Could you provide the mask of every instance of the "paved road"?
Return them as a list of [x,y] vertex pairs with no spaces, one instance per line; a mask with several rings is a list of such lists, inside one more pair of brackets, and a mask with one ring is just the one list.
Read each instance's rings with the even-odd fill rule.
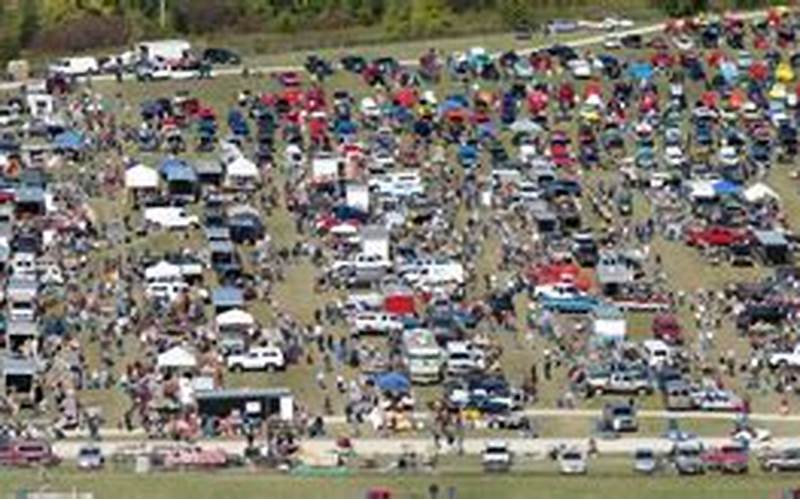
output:
[[[602,43],[608,33],[604,32],[600,34],[563,42],[563,44],[576,48],[594,45]],[[662,31],[666,28],[665,22],[615,32],[620,36],[635,34],[645,35]],[[261,66],[248,69],[252,72],[267,74],[280,73],[290,71],[306,71],[302,66]],[[237,75],[242,73],[241,67],[215,69],[211,74],[215,77]],[[10,82],[0,83],[0,91],[11,91],[16,90],[26,84],[33,84],[36,80],[24,82]],[[754,11],[743,14],[744,19],[751,19],[765,16],[767,11]],[[115,75],[99,75],[92,78],[93,81],[111,81],[115,80]],[[412,66],[419,64],[416,59],[400,60],[401,65]],[[547,48],[551,44],[536,46],[530,49],[531,52]],[[131,80],[135,78],[133,74],[127,74],[124,79]],[[188,77],[187,73],[184,77]]]
[[[418,453],[430,453],[433,449],[432,439],[392,437],[383,438],[354,439],[353,444],[356,452],[361,455],[398,454],[405,451],[414,451]],[[528,456],[543,457],[553,448],[562,445],[584,449],[588,446],[588,438],[544,438],[538,439],[516,438],[503,439],[515,454]],[[670,441],[660,438],[633,437],[610,440],[596,440],[598,451],[602,454],[630,454],[639,448],[650,448],[662,452],[668,451],[671,445]],[[123,448],[129,450],[135,449],[148,450],[158,446],[165,446],[175,443],[168,441],[151,441],[141,442],[129,440],[106,440],[98,443],[105,454],[109,455]],[[302,442],[302,453],[311,458],[329,456],[330,451],[335,449],[335,441],[331,439],[313,439]],[[242,440],[215,440],[213,441],[198,441],[199,445],[206,448],[221,448],[230,453],[243,453],[246,443]],[[54,442],[54,452],[65,459],[74,458],[85,442],[78,440]],[[775,438],[767,443],[751,444],[752,448],[757,449],[767,446],[779,448],[798,445],[800,438]],[[465,454],[480,454],[489,439],[469,438],[464,440],[463,446]],[[729,438],[716,437],[701,439],[708,446],[715,446],[730,442]],[[440,450],[443,454],[456,451],[445,446]]]

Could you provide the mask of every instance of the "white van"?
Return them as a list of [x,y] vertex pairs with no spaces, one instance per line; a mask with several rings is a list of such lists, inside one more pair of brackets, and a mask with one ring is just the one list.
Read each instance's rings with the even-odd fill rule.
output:
[[99,65],[97,59],[93,57],[72,57],[60,59],[49,65],[48,70],[50,74],[60,74],[68,77],[81,76],[85,76],[91,74],[95,74],[99,72]]
[[661,340],[646,340],[642,343],[648,362],[651,367],[662,366],[671,362],[672,356],[672,350],[666,343]]
[[192,48],[190,43],[187,40],[173,39],[171,40],[164,40],[141,42],[135,46],[137,52],[147,61],[154,62],[159,59],[165,61],[181,60]]

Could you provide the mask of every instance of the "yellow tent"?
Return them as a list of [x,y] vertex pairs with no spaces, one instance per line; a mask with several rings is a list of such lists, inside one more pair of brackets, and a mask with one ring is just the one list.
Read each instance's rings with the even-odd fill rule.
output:
[[769,98],[773,100],[784,100],[787,94],[786,87],[781,83],[776,83],[769,92]]
[[780,62],[775,71],[775,77],[778,82],[787,83],[792,81],[795,79],[795,75],[791,65],[786,62]]

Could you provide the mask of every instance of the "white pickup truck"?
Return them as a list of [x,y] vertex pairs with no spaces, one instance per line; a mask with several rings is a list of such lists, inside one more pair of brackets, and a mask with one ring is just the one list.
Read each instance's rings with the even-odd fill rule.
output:
[[800,367],[800,343],[790,352],[779,352],[771,354],[768,360],[770,367],[776,368],[784,366],[795,367]]
[[390,260],[378,255],[358,254],[351,259],[343,260],[338,260],[333,263],[332,268],[335,271],[360,270],[385,269],[391,268],[393,264]]

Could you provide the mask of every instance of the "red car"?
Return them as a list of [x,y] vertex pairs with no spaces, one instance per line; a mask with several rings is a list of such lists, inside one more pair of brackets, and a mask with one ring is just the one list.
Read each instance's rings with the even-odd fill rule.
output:
[[689,228],[686,233],[686,243],[691,246],[729,246],[734,244],[743,242],[746,238],[746,233],[741,230],[718,226],[713,226],[704,228]]
[[724,473],[728,473],[743,474],[748,472],[749,464],[749,454],[746,448],[742,444],[736,443],[732,443],[710,449],[702,454],[702,459],[708,470],[717,470]]
[[53,466],[60,463],[60,458],[54,454],[49,443],[39,440],[13,440],[0,443],[0,466],[24,467],[25,466]]
[[654,338],[661,340],[669,344],[683,344],[683,335],[682,328],[676,316],[671,314],[658,314],[653,318],[652,327],[651,327]]

